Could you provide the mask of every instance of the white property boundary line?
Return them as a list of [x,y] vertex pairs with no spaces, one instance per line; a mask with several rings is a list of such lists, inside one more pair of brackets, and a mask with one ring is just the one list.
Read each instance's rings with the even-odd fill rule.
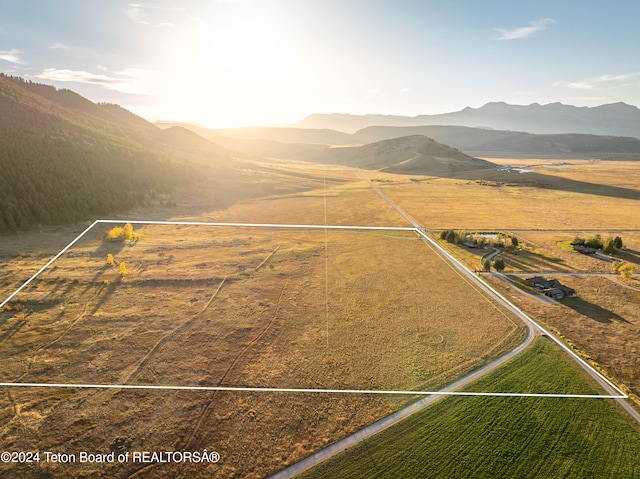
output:
[[39,270],[5,300],[0,304],[0,309],[21,291],[28,285],[39,275],[71,247],[89,231],[98,223],[100,222],[99,220],[95,221],[81,233],[72,241],[57,254]]
[[[141,385],[93,384],[58,383],[54,384],[40,383],[0,383],[0,387],[35,387],[125,389],[174,390],[229,391],[262,392],[317,393],[372,394],[417,395],[466,396],[524,397],[574,398],[607,399],[628,399],[627,395],[559,340],[486,283],[478,279],[482,285],[516,312],[551,338],[577,361],[597,375],[607,384],[620,393],[620,395],[592,395],[545,393],[503,393],[440,391],[406,391],[384,390],[328,389],[278,388],[203,386]],[[227,223],[176,221],[105,220],[96,220],[65,247],[6,299],[0,305],[0,309],[5,305],[70,248],[98,224],[119,224],[128,223],[142,225],[215,226],[222,227],[284,228],[297,229],[316,229],[394,231],[411,231],[415,232],[436,248],[455,264],[473,274],[470,270],[429,237],[419,227],[387,227],[365,226],[271,224],[257,223]]]
[[[627,395],[598,371],[585,361],[554,335],[539,324],[518,308],[501,294],[487,283],[476,276],[478,280],[486,289],[490,291],[514,311],[517,311],[522,318],[527,320],[542,332],[548,336],[579,363],[589,370],[590,370],[602,379],[607,384],[620,393],[620,396],[614,396],[615,398],[624,399],[628,399]],[[473,272],[445,250],[419,228],[416,228],[415,231],[424,238],[457,265],[473,274]]]
[[208,387],[194,386],[150,385],[126,385],[104,384],[40,383],[0,383],[0,387],[7,386],[35,387],[76,388],[131,389],[165,390],[214,391],[268,392],[295,393],[332,393],[365,394],[408,395],[417,395],[424,396],[428,395],[451,396],[482,396],[505,397],[530,397],[608,399],[618,399],[622,397],[611,395],[595,395],[546,393],[508,393],[437,391],[403,391],[389,390],[327,389],[283,388],[239,387],[213,386]]

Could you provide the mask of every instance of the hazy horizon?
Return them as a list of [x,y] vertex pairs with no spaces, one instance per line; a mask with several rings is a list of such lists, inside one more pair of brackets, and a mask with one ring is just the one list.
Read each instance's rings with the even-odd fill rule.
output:
[[46,3],[29,0],[18,3],[0,0],[0,72],[75,91],[93,101],[116,103],[151,121],[188,122],[210,128],[291,125],[314,113],[384,114],[410,116],[447,113],[498,101],[519,105],[560,103],[588,107],[618,102],[640,106],[640,65],[634,48],[640,41],[635,21],[640,13],[640,4],[627,0],[617,0],[603,4],[578,2],[526,1],[506,6],[500,2],[483,2],[409,1],[393,2],[356,0],[347,4],[332,0],[297,2],[290,0],[255,1],[251,0],[185,1],[178,5],[165,0],[132,3],[120,1],[91,3],[75,0]]

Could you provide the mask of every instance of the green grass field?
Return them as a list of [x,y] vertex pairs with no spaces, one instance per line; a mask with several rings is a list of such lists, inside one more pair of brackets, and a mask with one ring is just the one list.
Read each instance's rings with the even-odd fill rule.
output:
[[[435,478],[551,477],[578,478],[640,477],[640,431],[633,428],[608,400],[597,399],[462,397],[449,397],[418,413],[399,424],[323,463],[299,477],[306,479],[317,478]],[[548,339],[539,338],[529,350],[491,375],[470,386],[469,390],[504,392],[516,390],[534,392],[562,387],[563,391],[584,394],[596,392],[573,363]]]

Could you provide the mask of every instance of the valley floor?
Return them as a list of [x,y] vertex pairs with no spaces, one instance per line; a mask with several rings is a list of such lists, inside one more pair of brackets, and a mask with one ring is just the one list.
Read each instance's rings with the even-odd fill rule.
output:
[[[254,387],[277,388],[420,390],[440,388],[519,344],[526,334],[523,324],[450,268],[412,232],[242,228],[139,225],[140,241],[133,246],[105,243],[106,225],[99,225],[0,311],[0,340],[3,344],[2,382]],[[635,162],[578,162],[570,168],[548,168],[549,163],[527,160],[526,168],[545,169],[528,180],[527,173],[479,172],[477,177],[445,178],[366,173],[374,185],[426,228],[513,232],[522,240],[522,252],[502,253],[512,285],[488,276],[482,277],[535,319],[551,327],[615,381],[637,396],[640,391],[638,337],[640,302],[637,279],[626,281],[591,275],[608,273],[609,263],[559,249],[555,242],[570,239],[572,231],[622,232],[625,246],[620,259],[640,265],[640,228],[638,211],[640,168]],[[0,473],[36,478],[43,474],[153,477],[186,473],[190,477],[265,477],[415,400],[416,396],[316,393],[3,387],[0,396],[0,438],[10,450],[55,450],[66,453],[153,450],[215,450],[223,456],[219,464],[80,464],[0,465]],[[221,209],[214,208],[215,191],[185,191],[171,208],[156,206],[129,212],[123,219],[312,225],[410,227],[352,168],[275,161],[252,165],[252,182],[260,193]],[[0,298],[1,302],[88,225],[52,228],[3,237],[0,247]],[[524,274],[556,276],[578,291],[578,297],[544,305],[519,292],[517,278]],[[479,253],[452,245],[449,250],[473,269],[479,268]],[[601,428],[621,420],[615,411],[589,418]],[[127,265],[127,276],[106,264],[107,253]],[[543,400],[521,414],[547,414]],[[580,461],[571,446],[561,467]],[[446,401],[475,409],[477,400]],[[637,424],[624,434],[640,438]],[[555,390],[564,386],[549,378],[546,385]]]

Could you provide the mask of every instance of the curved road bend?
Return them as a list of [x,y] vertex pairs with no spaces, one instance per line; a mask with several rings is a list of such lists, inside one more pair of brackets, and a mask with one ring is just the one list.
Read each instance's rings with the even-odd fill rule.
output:
[[[286,479],[291,478],[305,471],[348,448],[397,423],[416,412],[443,398],[444,395],[434,394],[423,398],[388,416],[368,426],[284,469],[272,475],[268,479]],[[458,390],[471,383],[515,357],[527,348],[533,341],[540,330],[525,314],[523,318],[528,328],[527,338],[513,350],[443,388],[437,392],[450,392]],[[419,228],[416,222],[389,199],[374,185],[359,172],[360,176],[387,202],[402,216],[415,227]],[[454,266],[474,282],[484,284],[476,278],[474,274],[455,261]],[[523,313],[509,308],[521,317]],[[422,234],[426,240],[432,242],[426,235]]]
[[[386,195],[358,170],[359,176],[371,187],[389,204],[415,227],[417,232],[447,261],[473,282],[478,285],[490,296],[498,301],[523,320],[529,329],[529,337],[537,331],[542,332],[554,341],[580,364],[583,368],[603,389],[608,395],[617,396],[624,395],[579,357],[559,339],[539,325],[490,286],[481,280],[460,262],[446,251],[426,234],[418,223],[389,199]],[[616,398],[617,403],[636,421],[640,424],[640,413],[623,398]],[[490,362],[487,366],[494,364]]]
[[[315,466],[329,458],[399,422],[407,417],[445,397],[445,395],[434,394],[425,397],[388,416],[373,423],[337,442],[272,475],[267,479],[287,479],[292,478]],[[510,352],[443,388],[437,392],[450,392],[458,390],[471,383],[508,361],[526,349],[535,338],[534,329],[530,327],[526,340]]]
[[[523,320],[528,329],[527,337],[521,344],[511,351],[438,391],[443,393],[455,391],[482,377],[523,352],[533,341],[538,333],[546,334],[572,355],[576,356],[554,336],[542,328],[530,318],[480,279],[424,233],[420,225],[410,216],[389,199],[386,195],[358,170],[359,176],[383,199],[411,224],[415,227],[418,233],[442,256],[443,260],[455,267],[458,271],[475,284],[479,285],[485,292]],[[289,479],[311,468],[329,458],[387,428],[399,422],[414,413],[444,397],[444,395],[434,394],[423,398],[388,416],[368,426],[284,469],[272,475],[267,479]],[[598,374],[590,368],[578,358],[578,362],[597,383],[610,395],[619,395],[617,391]],[[616,399],[621,406],[640,424],[640,414],[623,399]]]

